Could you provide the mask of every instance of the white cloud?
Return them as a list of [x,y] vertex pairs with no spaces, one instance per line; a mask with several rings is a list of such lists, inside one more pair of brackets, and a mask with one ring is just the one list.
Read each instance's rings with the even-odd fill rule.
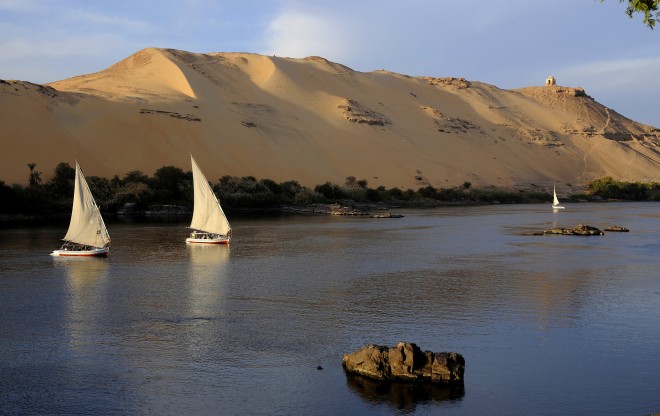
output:
[[651,88],[657,90],[659,83],[657,75],[660,71],[660,57],[652,57],[650,58],[637,58],[637,59],[598,61],[573,67],[566,68],[560,71],[560,76],[570,79],[575,79],[582,80],[592,87],[605,91],[620,91],[623,89],[631,89],[635,91],[649,91]]
[[281,8],[271,20],[264,34],[262,53],[298,57],[318,55],[362,71],[385,69],[415,75],[430,75],[462,65],[458,58],[475,43],[482,44],[485,32],[492,36],[493,28],[499,28],[513,20],[531,7],[526,0],[513,0],[520,5],[503,7],[498,2],[482,4],[476,11],[462,3],[453,1],[438,1],[412,0],[404,5],[394,1],[364,1],[336,0],[332,2],[302,2],[294,0],[284,0]]
[[614,60],[602,60],[565,68],[557,73],[558,82],[563,85],[581,86],[595,100],[636,121],[656,126],[660,126],[657,109],[660,108],[660,97],[657,93],[660,83],[657,76],[660,71],[660,58],[656,57],[645,58]]
[[349,41],[348,28],[337,19],[327,15],[322,17],[298,12],[284,12],[271,21],[267,29],[267,47],[266,54],[270,54],[300,58],[312,55],[319,55],[334,61],[340,62],[349,60],[351,54],[348,49]]
[[0,0],[0,45],[0,78],[29,80],[33,82],[46,82],[87,72],[100,70],[143,47],[142,42],[153,29],[152,25],[133,15],[122,17],[120,8],[109,8],[105,11],[71,2],[58,3],[34,0]]
[[118,39],[111,35],[95,34],[83,38],[75,36],[61,36],[45,40],[41,39],[20,38],[6,39],[0,41],[0,49],[6,51],[1,58],[4,60],[15,60],[32,57],[51,58],[69,57],[76,56],[85,57],[102,56],[107,53],[108,49],[119,43]]
[[39,11],[43,9],[40,3],[30,0],[0,0],[0,10],[12,12],[31,13]]
[[143,31],[152,28],[152,24],[147,21],[113,14],[112,9],[105,12],[96,12],[91,8],[85,9],[64,3],[54,5],[47,2],[32,0],[0,0],[0,9],[12,14],[11,20],[6,16],[0,17],[0,23],[18,28],[37,28],[40,33],[57,30],[78,33],[86,28],[93,28],[94,32],[106,30],[120,31],[124,30],[131,31]]
[[66,11],[64,18],[71,21],[72,24],[98,25],[120,30],[143,31],[151,28],[151,24],[141,20],[133,19],[112,15],[90,12],[78,9]]

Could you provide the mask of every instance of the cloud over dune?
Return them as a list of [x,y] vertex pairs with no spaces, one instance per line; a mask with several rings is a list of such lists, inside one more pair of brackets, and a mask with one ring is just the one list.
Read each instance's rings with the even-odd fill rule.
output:
[[567,76],[588,80],[593,87],[604,90],[614,90],[624,88],[629,88],[649,91],[649,87],[657,86],[657,76],[660,71],[660,58],[656,57],[651,57],[647,58],[642,58],[618,60],[603,60],[567,68],[562,71]]
[[319,55],[335,61],[344,61],[350,58],[351,54],[349,45],[351,45],[350,28],[332,16],[322,16],[292,11],[288,11],[281,14],[270,23],[266,31],[267,54],[302,58],[306,56]]

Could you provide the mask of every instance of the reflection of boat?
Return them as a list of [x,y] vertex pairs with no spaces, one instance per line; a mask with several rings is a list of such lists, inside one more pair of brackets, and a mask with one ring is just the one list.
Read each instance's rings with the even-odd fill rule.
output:
[[110,238],[98,207],[95,202],[82,172],[76,161],[74,195],[72,211],[69,228],[64,238],[64,242],[59,250],[54,250],[50,255],[57,256],[108,256],[110,245]]
[[190,246],[190,251],[191,263],[195,266],[200,266],[202,267],[222,264],[228,260],[230,251],[228,247],[213,245],[205,246],[207,245],[202,245],[198,246]]
[[63,321],[68,340],[68,346],[78,354],[97,354],[95,343],[89,341],[90,334],[98,330],[98,318],[104,314],[98,311],[103,311],[106,298],[103,290],[105,285],[110,262],[108,258],[98,258],[93,261],[84,257],[60,257],[53,257],[53,263],[55,267],[64,270],[66,278],[66,312]]
[[198,165],[191,154],[191,158],[193,177],[194,203],[193,216],[190,227],[192,230],[190,237],[186,239],[186,243],[215,244],[229,244],[231,236],[231,228],[216,196]]
[[187,246],[190,255],[189,288],[188,305],[190,317],[194,319],[211,319],[221,314],[219,310],[223,308],[223,300],[226,296],[226,291],[224,287],[227,281],[227,269],[230,252],[228,245],[214,244],[193,244]]
[[96,287],[106,274],[108,267],[108,260],[101,259],[91,262],[84,259],[73,257],[68,258],[60,258],[54,259],[57,266],[63,266],[66,272],[68,278],[69,288],[77,295],[87,287]]
[[561,204],[560,205],[556,192],[555,185],[553,182],[553,202],[552,206],[553,210],[565,209],[564,208]]

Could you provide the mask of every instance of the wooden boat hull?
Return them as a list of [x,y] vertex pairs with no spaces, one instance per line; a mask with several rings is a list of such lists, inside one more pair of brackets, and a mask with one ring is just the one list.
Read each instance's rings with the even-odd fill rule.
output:
[[187,244],[229,244],[229,238],[223,238],[187,238],[186,241]]
[[91,250],[54,250],[51,254],[51,256],[74,257],[101,257],[108,256],[109,252],[109,246],[104,248],[100,248]]

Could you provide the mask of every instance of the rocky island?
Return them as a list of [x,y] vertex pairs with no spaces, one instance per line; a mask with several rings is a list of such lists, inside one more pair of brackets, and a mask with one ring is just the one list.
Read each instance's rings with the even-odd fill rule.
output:
[[416,344],[407,342],[399,342],[396,346],[390,347],[369,344],[352,353],[348,353],[343,356],[342,364],[346,372],[363,376],[376,380],[385,381],[403,381],[441,383],[462,383],[464,379],[465,361],[462,355],[455,352],[440,352],[422,351]]

